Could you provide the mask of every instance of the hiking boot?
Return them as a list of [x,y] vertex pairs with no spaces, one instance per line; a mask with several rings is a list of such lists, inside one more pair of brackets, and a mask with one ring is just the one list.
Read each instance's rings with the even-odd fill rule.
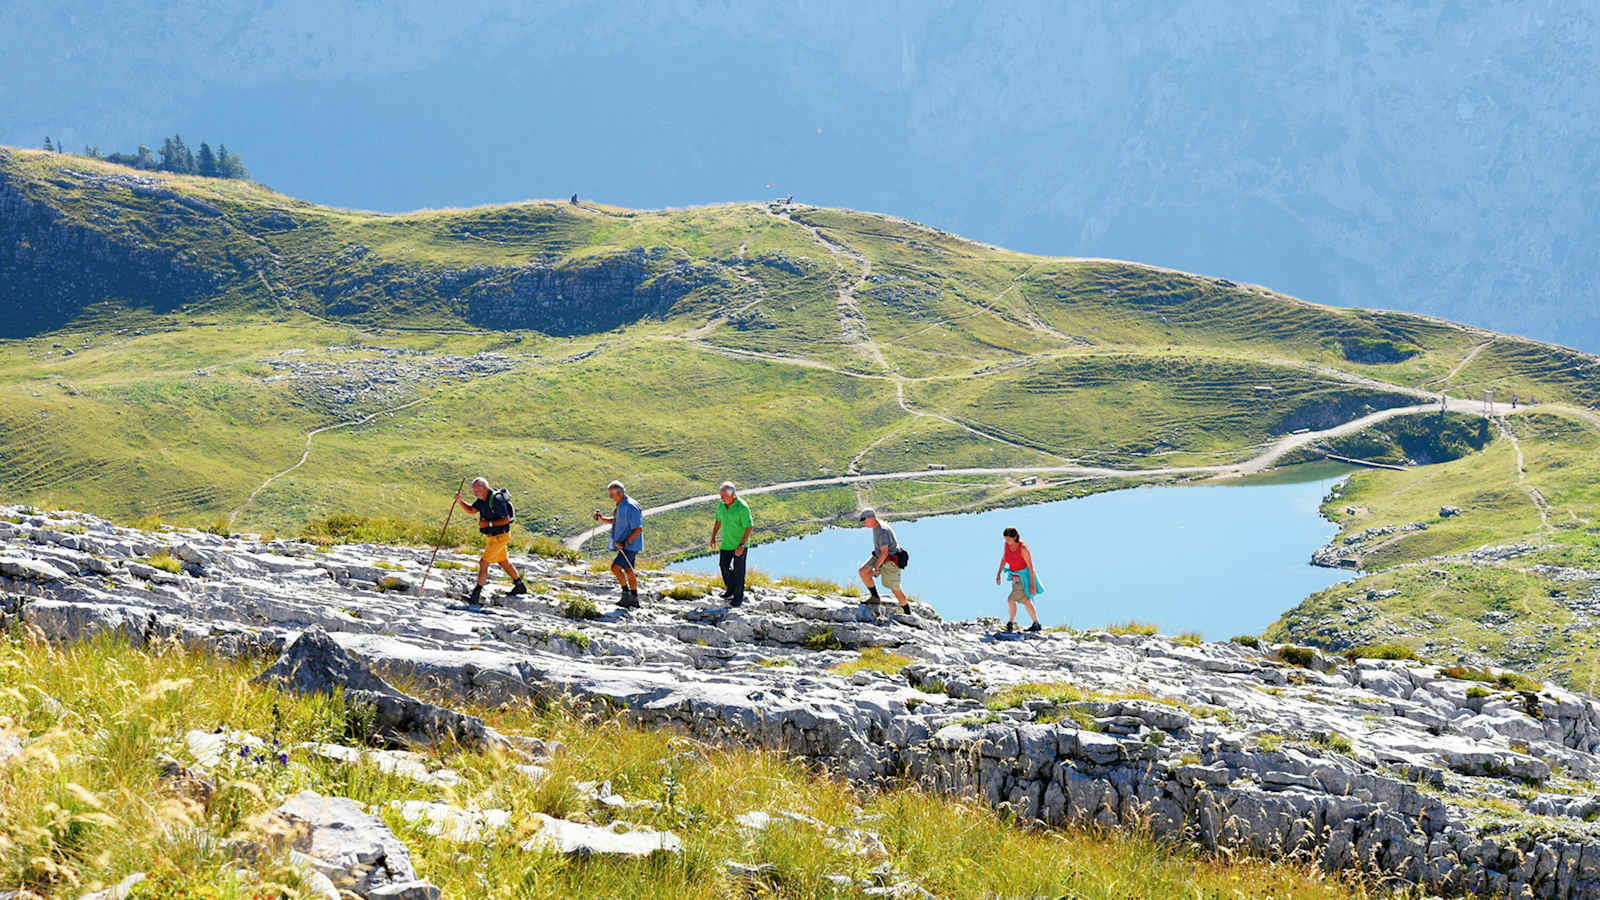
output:
[[1006,623],[1003,629],[1005,633],[1017,633],[1017,626],[1014,620]]
[[1042,625],[1039,621],[1035,621],[1027,628],[1027,632],[1032,633],[1038,633],[1042,632]]
[[468,601],[472,606],[481,605],[483,585],[476,585],[470,593]]
[[869,590],[870,598],[870,602],[875,603],[881,603],[882,601],[877,588],[875,587],[870,587]]
[[744,602],[743,598],[728,598],[728,604],[730,608],[736,608],[742,606]]
[[504,597],[513,597],[527,594],[528,590],[523,580],[519,579],[514,583],[512,588]]
[[618,603],[618,607],[627,609],[638,608],[640,605],[637,592],[624,589]]

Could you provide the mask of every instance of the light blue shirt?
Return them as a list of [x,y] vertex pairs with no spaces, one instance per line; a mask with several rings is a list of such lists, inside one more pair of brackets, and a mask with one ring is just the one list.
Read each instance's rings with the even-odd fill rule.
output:
[[611,533],[611,540],[613,547],[630,551],[639,551],[642,547],[642,533],[625,544],[618,543],[636,529],[642,529],[643,514],[640,504],[631,497],[626,495],[617,505],[614,514],[614,521]]

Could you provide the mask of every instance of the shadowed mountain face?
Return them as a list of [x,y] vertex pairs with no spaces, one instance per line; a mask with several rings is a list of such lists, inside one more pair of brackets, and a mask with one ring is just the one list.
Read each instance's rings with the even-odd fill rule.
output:
[[230,144],[264,183],[326,203],[390,210],[580,193],[635,207],[684,204],[793,192],[808,202],[885,210],[1030,252],[1133,258],[1260,283],[1318,301],[1430,312],[1591,349],[1600,348],[1600,317],[1593,304],[1600,251],[1588,238],[1600,222],[1596,11],[1580,3],[1343,4],[1308,11],[1294,4],[1195,1],[1134,12],[1095,2],[1060,10],[1014,4],[808,5],[788,11],[715,4],[556,3],[529,12],[469,1],[440,14],[415,1],[315,12],[274,0],[179,10],[111,3],[71,13],[22,4],[0,14],[0,93],[7,110],[0,142],[34,146],[48,133],[74,151],[89,143],[125,149],[173,130]]

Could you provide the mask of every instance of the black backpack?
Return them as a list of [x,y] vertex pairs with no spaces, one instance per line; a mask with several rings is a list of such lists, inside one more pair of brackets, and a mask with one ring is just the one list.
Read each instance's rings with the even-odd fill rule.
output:
[[903,570],[908,567],[909,559],[909,552],[904,547],[900,547],[894,556],[896,566]]
[[503,488],[494,490],[492,496],[494,500],[503,505],[507,519],[514,520],[515,516],[514,510],[514,506],[509,496],[507,489]]

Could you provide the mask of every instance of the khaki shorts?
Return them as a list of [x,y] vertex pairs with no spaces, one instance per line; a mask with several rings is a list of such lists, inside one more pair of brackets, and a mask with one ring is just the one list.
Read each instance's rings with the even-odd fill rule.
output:
[[481,563],[490,564],[503,563],[508,561],[509,532],[500,534],[486,536],[486,546],[480,560]]
[[900,590],[902,570],[892,561],[885,561],[878,573],[878,579],[884,587],[893,590]]
[[1028,602],[1028,597],[1024,585],[1023,579],[1017,578],[1011,578],[1011,587],[1008,599],[1012,602],[1024,604]]

